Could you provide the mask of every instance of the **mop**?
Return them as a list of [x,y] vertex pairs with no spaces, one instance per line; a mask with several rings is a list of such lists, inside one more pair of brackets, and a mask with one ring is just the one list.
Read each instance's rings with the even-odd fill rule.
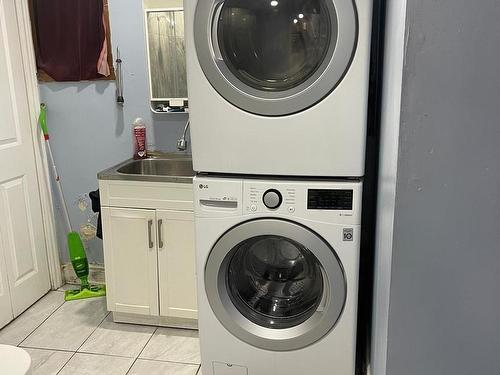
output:
[[95,297],[106,296],[105,286],[94,285],[90,285],[88,281],[89,270],[89,266],[84,246],[82,241],[78,232],[72,231],[72,228],[59,176],[55,163],[50,145],[46,117],[47,107],[43,102],[40,107],[39,123],[44,135],[49,162],[52,166],[56,187],[63,210],[66,227],[68,228],[69,232],[67,236],[68,251],[72,265],[77,276],[80,280],[81,284],[79,289],[65,291],[65,300],[68,301]]

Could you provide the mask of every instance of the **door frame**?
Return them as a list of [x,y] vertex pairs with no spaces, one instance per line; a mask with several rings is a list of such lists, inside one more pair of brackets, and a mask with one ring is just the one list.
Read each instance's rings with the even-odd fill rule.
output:
[[392,262],[395,205],[398,169],[399,134],[403,75],[407,34],[406,26],[407,14],[407,0],[400,1],[388,1],[386,10],[384,63],[381,117],[379,165],[378,180],[378,196],[376,216],[376,229],[373,292],[373,303],[370,360],[371,374],[376,375],[385,375],[387,362],[389,320]]
[[36,66],[34,49],[33,44],[29,9],[27,0],[14,0],[18,22],[18,26],[23,64],[23,69],[29,108],[31,115],[31,120],[30,124],[34,151],[39,193],[40,197],[49,272],[50,281],[53,291],[63,285],[61,266],[59,255],[59,249],[56,234],[53,204],[50,186],[50,177],[48,161],[45,146],[45,140],[38,124],[40,101],[38,89],[38,82],[36,74]]

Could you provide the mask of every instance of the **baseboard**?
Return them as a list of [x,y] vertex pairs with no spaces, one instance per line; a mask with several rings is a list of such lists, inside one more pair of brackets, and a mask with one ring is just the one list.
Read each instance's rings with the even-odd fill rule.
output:
[[127,323],[143,325],[159,326],[164,327],[179,328],[195,330],[198,330],[198,320],[196,319],[175,318],[169,317],[153,316],[137,314],[124,313],[116,312],[112,312],[113,321],[117,323]]
[[[105,269],[103,265],[95,264],[89,264],[89,282],[92,284],[105,284]],[[63,278],[67,284],[80,284],[79,280],[75,273],[71,263],[66,263],[61,266],[62,270]]]

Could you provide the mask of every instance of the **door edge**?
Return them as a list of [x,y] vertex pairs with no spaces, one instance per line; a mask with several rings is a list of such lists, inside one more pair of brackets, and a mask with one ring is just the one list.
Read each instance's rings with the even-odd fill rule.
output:
[[23,59],[23,69],[27,92],[28,104],[31,114],[31,124],[32,143],[35,159],[37,181],[41,205],[41,210],[43,222],[49,281],[48,289],[56,290],[64,284],[63,280],[60,260],[59,256],[60,252],[59,246],[57,240],[55,226],[55,218],[50,186],[50,176],[48,162],[43,139],[40,131],[38,127],[38,113],[40,105],[40,100],[38,90],[38,82],[36,76],[36,67],[32,36],[31,25],[28,5],[26,1],[16,0],[15,5],[18,21],[18,28],[21,45],[21,51]]

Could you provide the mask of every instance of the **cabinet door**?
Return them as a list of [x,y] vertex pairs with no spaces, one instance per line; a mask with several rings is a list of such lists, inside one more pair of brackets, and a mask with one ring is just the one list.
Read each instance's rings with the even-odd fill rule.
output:
[[102,207],[102,214],[104,245],[104,255],[106,271],[107,297],[107,304],[110,311],[158,316],[158,289],[155,211],[149,210]]
[[195,266],[194,221],[194,213],[187,211],[177,211],[157,210],[158,244],[159,276],[160,304],[160,315],[168,317],[197,319],[196,281]]

